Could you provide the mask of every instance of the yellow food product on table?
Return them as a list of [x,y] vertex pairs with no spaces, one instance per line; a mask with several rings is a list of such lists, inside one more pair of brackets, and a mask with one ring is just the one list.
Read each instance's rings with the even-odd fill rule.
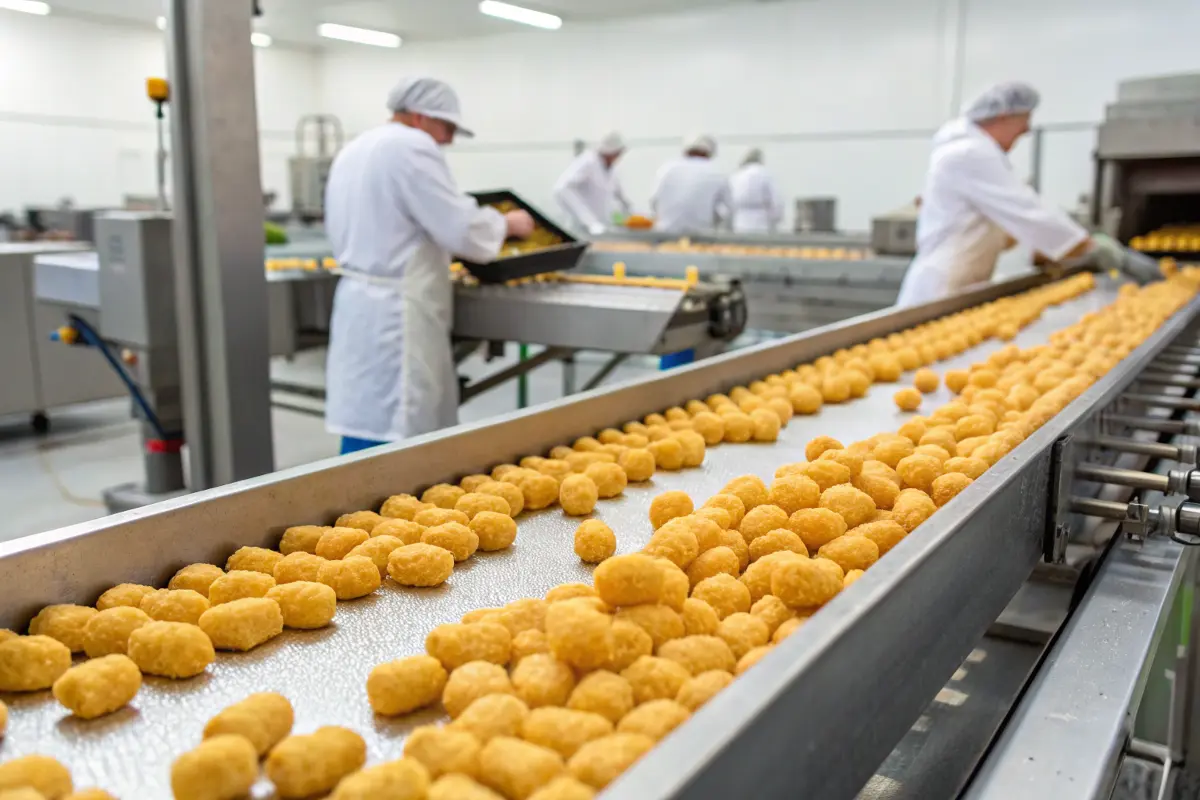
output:
[[84,631],[84,650],[90,659],[112,654],[126,654],[129,635],[138,628],[152,621],[150,617],[138,608],[126,606],[112,606],[96,614],[88,621]]
[[781,429],[781,422],[779,416],[773,411],[767,408],[754,409],[750,414],[752,425],[752,439],[757,442],[773,442],[777,440]]
[[567,775],[562,775],[545,785],[530,796],[529,800],[593,800],[595,793],[591,787]]
[[215,658],[214,645],[208,635],[196,625],[186,623],[155,621],[147,624],[133,631],[128,640],[128,655],[143,673],[178,679],[192,677],[201,673]]
[[470,521],[468,516],[464,512],[455,510],[432,507],[418,513],[414,519],[415,523],[423,526],[427,529],[450,523],[454,523],[466,526]]
[[[658,656],[680,663],[693,676],[713,670],[731,672],[736,662],[735,656],[728,643],[720,635],[690,635],[666,642],[658,648]],[[718,628],[724,623],[719,623]]]
[[492,694],[477,699],[451,724],[454,729],[471,733],[483,746],[497,736],[515,737],[520,735],[520,730],[530,711],[527,705],[514,695],[502,694]]
[[242,700],[227,707],[210,719],[204,727],[203,738],[208,739],[224,735],[241,735],[250,742],[259,756],[263,756],[290,733],[294,722],[294,711],[288,699],[281,694],[270,692],[251,694]]
[[101,594],[96,603],[97,611],[103,611],[116,607],[126,607],[139,608],[143,597],[156,591],[154,587],[137,584],[124,583],[113,587]]
[[315,554],[325,559],[334,560],[343,559],[351,550],[370,539],[370,534],[365,530],[355,527],[333,527],[323,533],[316,546]]
[[728,482],[722,490],[721,494],[730,494],[736,496],[742,503],[746,513],[761,505],[768,504],[769,491],[762,479],[755,475],[742,475]]
[[168,583],[168,589],[185,590],[190,590],[207,597],[209,585],[225,572],[220,567],[210,564],[198,563],[186,566],[177,571]]
[[899,408],[904,411],[914,411],[921,406],[922,398],[921,392],[914,388],[908,387],[896,391],[893,397],[894,401]]
[[928,444],[924,445],[919,445],[914,451],[914,455],[928,455],[937,459],[940,464],[944,464],[950,457],[950,453],[945,449],[937,445]]
[[47,800],[60,800],[74,789],[69,770],[54,758],[43,755],[28,755],[0,763],[0,793],[25,787],[35,790]]
[[353,528],[360,529],[370,534],[373,530],[384,519],[381,515],[369,510],[363,510],[340,515],[334,523],[335,527]]
[[817,461],[834,461],[844,466],[849,470],[851,478],[860,474],[865,460],[865,453],[850,448],[825,450],[819,457]]
[[476,492],[483,484],[491,482],[492,478],[487,474],[478,473],[478,474],[467,475],[460,479],[459,486],[464,489],[467,493]]
[[478,536],[465,524],[454,522],[448,522],[427,529],[422,535],[421,543],[439,547],[451,553],[455,562],[461,562],[473,555],[479,545]]
[[839,374],[848,386],[851,398],[855,398],[864,397],[872,382],[870,377],[862,371],[855,369],[844,369]]
[[314,525],[294,526],[286,529],[280,541],[279,552],[285,556],[295,552],[301,552],[316,553],[316,546],[322,536],[330,528]]
[[681,445],[683,452],[683,458],[682,467],[687,468],[692,468],[700,466],[704,460],[707,448],[706,442],[703,436],[693,430],[682,430],[675,433],[674,437]]
[[567,767],[571,774],[578,780],[598,790],[603,789],[654,747],[655,741],[648,737],[638,734],[613,733],[615,734],[592,741],[582,747],[568,762]]
[[505,500],[509,507],[509,515],[515,517],[524,510],[524,496],[520,488],[512,484],[499,481],[488,480],[475,488],[476,493],[498,496]]
[[389,557],[388,566],[388,575],[400,585],[418,587],[428,587],[439,586],[451,576],[454,566],[454,557],[448,550],[429,544],[419,543],[404,546],[393,551]]
[[770,632],[766,623],[757,617],[745,612],[739,612],[725,617],[718,626],[717,636],[725,642],[735,658],[741,658],[747,651],[764,644],[769,640]]
[[360,735],[345,728],[334,726],[325,726],[308,735],[293,735],[286,738],[272,749],[264,764],[264,771],[275,786],[277,794],[285,800],[290,800],[329,792],[347,775],[360,769],[366,761],[366,746]]
[[557,586],[547,592],[545,599],[547,603],[554,603],[584,597],[597,597],[596,591],[593,587],[586,584],[578,583],[569,583]]
[[521,632],[513,638],[511,650],[511,662],[518,665],[525,657],[538,653],[549,653],[549,643],[543,631],[534,629]]
[[372,560],[380,574],[381,579],[386,576],[388,562],[392,552],[405,544],[401,539],[390,535],[378,535],[371,538],[367,541],[355,547],[348,553],[346,557],[362,556]]
[[281,553],[261,547],[242,547],[231,555],[227,561],[226,566],[226,571],[237,570],[248,570],[262,572],[268,575],[273,575],[274,567],[283,557]]
[[935,504],[940,507],[946,504],[972,483],[972,479],[963,473],[946,473],[935,479],[932,484],[931,496]]
[[555,751],[564,758],[569,758],[581,747],[588,742],[613,733],[613,723],[603,715],[593,712],[548,706],[532,710],[522,725],[521,736],[526,741]]
[[381,580],[379,572],[372,559],[362,556],[348,556],[341,560],[327,560],[322,564],[317,576],[317,581],[331,587],[339,600],[350,600],[369,595],[381,586]]
[[955,457],[947,460],[943,465],[943,474],[960,473],[973,480],[981,476],[987,469],[989,465],[983,460],[970,457]]
[[196,625],[202,614],[211,608],[206,597],[193,590],[185,589],[166,589],[157,591],[143,598],[140,609],[156,621],[181,622]]
[[751,440],[754,430],[754,424],[750,416],[734,408],[731,412],[723,409],[719,414],[725,427],[723,441],[730,443],[743,443]]
[[[909,419],[901,425],[896,434],[906,438],[915,445],[918,444],[921,438],[927,430],[927,423],[922,417],[915,417]],[[867,449],[867,455],[870,455],[870,449]]]
[[[651,618],[643,614],[641,618],[646,628],[627,618],[618,618],[612,623],[610,637],[610,657],[602,668],[615,672],[621,671],[642,656],[652,654],[655,644],[655,639],[647,629],[656,630],[655,623],[661,626],[664,620],[662,616]],[[637,608],[654,609],[656,606],[642,606]],[[664,618],[669,623],[671,618]]]
[[807,616],[797,616],[781,624],[772,635],[771,640],[772,644],[778,644],[800,628],[807,620]]
[[[746,587],[752,604],[771,592],[771,576],[776,564],[789,559],[807,557],[788,550],[781,550],[764,556],[749,565],[739,580]],[[749,609],[734,609],[734,611]]]
[[647,702],[634,709],[617,724],[617,732],[627,734],[640,734],[657,741],[661,739],[688,719],[691,713],[687,708],[674,700],[666,698]]
[[581,516],[591,513],[595,506],[599,496],[597,486],[590,478],[583,474],[573,474],[564,478],[560,487],[559,502],[563,509],[564,513],[575,516]]
[[478,776],[479,754],[482,746],[472,733],[448,727],[426,725],[414,729],[404,742],[404,756],[416,760],[424,766],[433,780],[443,775],[457,773],[471,777]]
[[697,674],[682,686],[676,696],[675,701],[689,711],[694,713],[722,690],[730,685],[734,679],[730,671],[714,670]]
[[718,618],[723,619],[733,613],[748,611],[752,602],[749,588],[738,579],[726,574],[719,574],[700,582],[693,588],[692,597],[708,603],[717,614]]
[[912,455],[916,447],[907,437],[896,436],[880,442],[875,446],[872,452],[872,460],[878,461],[894,469],[902,458]]
[[473,519],[478,514],[482,512],[491,512],[509,516],[511,511],[509,504],[504,498],[495,494],[478,492],[471,492],[464,495],[457,500],[454,509],[466,515],[469,519]]
[[367,768],[347,776],[339,782],[328,800],[426,800],[430,782],[428,771],[421,763],[411,759],[403,758]]
[[805,463],[797,466],[794,471],[785,472],[784,477],[796,474],[807,477],[815,483],[821,492],[830,487],[850,481],[851,477],[850,469],[846,466],[833,460],[819,459],[817,461]]
[[539,510],[550,506],[558,500],[559,490],[559,482],[551,476],[537,473],[523,477],[518,485],[523,494],[525,510]]
[[881,474],[870,472],[864,472],[852,480],[853,487],[869,497],[877,509],[890,509],[899,493],[900,487],[893,481]]
[[732,515],[725,509],[706,505],[694,511],[692,516],[698,516],[711,521],[718,525],[722,530],[728,530],[732,524]]
[[235,800],[246,795],[258,777],[258,755],[250,741],[239,735],[226,734],[205,739],[199,746],[177,758],[171,766],[171,786],[175,800]]
[[946,427],[932,427],[920,438],[919,445],[935,445],[943,448],[948,452],[952,452],[956,449],[957,443],[956,437],[952,430]]
[[652,557],[644,554],[635,553],[611,557],[596,567],[594,574],[594,585],[601,599],[612,606],[626,606],[657,602],[662,590],[663,579],[661,570]]
[[794,613],[778,598],[773,595],[764,595],[752,605],[750,613],[754,617],[763,621],[767,628],[769,634],[773,634],[783,623],[794,617]]
[[[63,798],[63,800],[118,800],[113,795],[103,790],[96,788],[90,788],[77,791],[70,794]],[[15,798],[12,800],[19,800],[19,798]]]
[[850,533],[838,538],[821,547],[817,555],[822,558],[835,562],[842,569],[843,573],[852,570],[865,570],[875,563],[879,557],[879,549],[873,540],[867,537]]
[[870,495],[850,485],[837,485],[829,488],[822,492],[820,500],[820,507],[835,512],[843,518],[846,528],[851,528],[869,521],[873,516],[876,510],[875,502]]
[[544,706],[565,706],[575,686],[575,677],[569,665],[548,654],[535,654],[522,659],[513,670],[511,678],[513,693],[527,704],[530,709],[538,709]]
[[656,467],[655,457],[650,451],[644,448],[632,448],[619,455],[617,463],[624,471],[629,482],[640,482],[650,479],[654,474]]
[[486,743],[480,755],[480,781],[513,800],[527,800],[535,791],[563,773],[565,766],[562,756],[555,751],[514,737],[499,736]]
[[728,527],[737,528],[743,519],[747,509],[741,497],[736,494],[722,492],[710,498],[704,504],[704,508],[717,508],[725,511],[730,517],[730,522]]
[[502,625],[488,622],[470,625],[458,623],[445,624],[435,627],[426,637],[426,651],[448,669],[452,670],[468,662],[480,660],[502,665],[507,664],[511,650],[511,635],[508,629]]
[[303,581],[314,582],[318,580],[322,565],[326,563],[326,559],[302,551],[289,554],[282,559],[274,566],[273,575],[277,585],[281,585],[297,581]]
[[459,498],[466,494],[465,490],[460,487],[449,484],[443,483],[429,487],[422,493],[421,502],[445,509],[453,509]]
[[137,665],[127,655],[113,654],[90,659],[68,670],[53,683],[53,693],[56,700],[79,718],[92,719],[115,711],[125,706],[137,693],[141,686],[142,676]]
[[604,670],[597,670],[586,675],[577,684],[568,701],[568,709],[598,714],[614,724],[634,707],[634,693],[629,681],[620,675]]
[[968,385],[983,388],[989,388],[995,386],[999,376],[994,371],[987,369],[981,369],[972,372],[968,380]]
[[715,610],[706,602],[697,598],[689,598],[684,604],[680,614],[686,636],[715,634],[720,620]]
[[971,374],[967,370],[953,369],[947,371],[944,377],[945,383],[948,389],[955,394],[959,394],[967,385]]
[[847,572],[843,579],[843,589],[848,587],[855,582],[865,574],[864,570],[855,569]]
[[416,513],[425,508],[426,504],[414,496],[407,494],[400,494],[389,497],[382,505],[379,512],[382,517],[408,520],[412,521]]
[[702,411],[694,416],[692,420],[693,430],[702,437],[706,445],[717,445],[723,440],[725,431],[725,422],[720,416],[710,411]]
[[64,604],[45,606],[29,623],[29,635],[34,636],[47,636],[57,640],[66,646],[73,652],[83,652],[85,643],[85,632],[88,622],[97,615],[96,609],[84,606]]
[[586,563],[598,563],[612,556],[616,549],[616,536],[607,525],[598,520],[586,520],[577,529],[574,536],[574,552]]
[[652,441],[648,444],[646,449],[654,456],[656,468],[669,471],[674,471],[684,468],[684,450],[682,445],[676,438],[668,437],[656,441]]
[[210,585],[208,598],[211,606],[230,602],[236,599],[265,597],[270,590],[276,585],[273,577],[259,572],[240,570],[235,570],[224,574]]
[[847,378],[839,374],[827,374],[823,379],[819,387],[824,403],[838,404],[847,401],[851,396],[851,387]]
[[906,537],[907,532],[901,524],[893,520],[877,520],[860,525],[847,533],[867,538],[876,544],[880,558]]
[[564,459],[570,470],[568,474],[554,476],[561,481],[571,474],[582,474],[586,472],[587,468],[596,463],[616,463],[616,454],[603,450],[584,452],[573,452]]
[[942,474],[942,465],[936,457],[920,454],[914,454],[903,459],[896,465],[896,469],[906,488],[915,488],[927,493],[931,490],[933,481]]
[[675,517],[660,527],[651,537],[643,552],[649,556],[666,559],[685,570],[699,554],[700,550],[697,538],[690,524],[676,524],[676,520],[680,520],[684,517]]
[[511,516],[489,511],[481,511],[470,521],[469,528],[478,538],[480,549],[486,552],[491,552],[506,549],[512,545],[517,535],[517,525]]
[[786,524],[787,529],[798,535],[810,553],[817,551],[820,547],[844,534],[848,527],[844,516],[828,508],[816,508],[814,509],[803,509],[791,515]]
[[492,694],[514,694],[514,685],[504,667],[485,661],[473,661],[456,668],[450,673],[442,693],[442,705],[451,718],[459,716],[470,704],[481,697]]
[[471,778],[461,774],[447,774],[437,780],[429,787],[428,800],[504,800],[504,798]]
[[601,462],[590,465],[584,473],[587,479],[591,480],[596,487],[599,498],[610,498],[618,496],[624,492],[628,482],[628,477],[623,467],[616,463]]
[[740,560],[737,554],[729,547],[717,546],[703,552],[690,564],[687,570],[687,578],[692,586],[706,579],[718,574],[726,574],[736,578],[740,572]]
[[771,574],[771,592],[792,609],[804,609],[820,607],[833,598],[842,588],[843,571],[835,562],[825,559],[799,559],[789,559],[776,565]]
[[668,659],[652,656],[643,656],[621,672],[621,676],[627,680],[632,689],[635,702],[639,704],[658,699],[673,699],[686,681],[692,677],[690,672],[684,667],[676,662]]
[[931,516],[936,510],[936,505],[928,495],[916,489],[905,489],[901,493],[892,509],[893,519],[903,527],[909,533]]
[[765,535],[771,531],[785,526],[789,518],[788,513],[780,507],[768,504],[758,505],[747,512],[740,524],[739,531],[748,544],[752,544],[758,537]]
[[198,624],[202,631],[209,636],[216,649],[246,651],[268,641],[281,633],[283,629],[283,617],[279,604],[270,598],[244,598],[213,607],[201,616]]
[[745,654],[739,659],[735,672],[738,677],[743,674],[754,666],[771,651],[774,645],[764,645],[753,649]]

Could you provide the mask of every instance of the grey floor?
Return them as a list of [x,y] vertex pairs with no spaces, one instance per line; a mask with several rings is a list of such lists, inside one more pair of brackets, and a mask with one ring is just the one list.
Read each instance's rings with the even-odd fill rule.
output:
[[[23,416],[0,418],[0,508],[5,511],[0,533],[0,542],[104,516],[101,492],[105,487],[141,479],[142,471],[137,425],[130,417],[130,402],[120,399],[50,411],[51,430],[46,436],[36,436]],[[275,407],[272,416],[277,470],[337,455],[338,439],[326,433],[321,416]],[[471,400],[459,410],[462,422],[474,422],[517,409],[517,383],[509,382]],[[289,362],[279,361],[272,365],[272,374],[278,379],[320,388],[323,384],[324,351],[310,351]],[[529,376],[529,404],[536,405],[562,397],[563,371],[557,362],[542,366]],[[606,381],[606,385],[650,374],[658,368],[656,359],[633,359],[617,369]],[[512,364],[516,353],[490,363],[473,356],[459,370],[474,379]],[[604,363],[602,354],[580,354],[576,369],[579,387]],[[290,404],[319,411],[320,403],[289,397]]]

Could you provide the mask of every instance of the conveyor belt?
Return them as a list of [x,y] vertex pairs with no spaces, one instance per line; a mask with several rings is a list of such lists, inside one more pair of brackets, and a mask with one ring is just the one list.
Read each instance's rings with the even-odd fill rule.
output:
[[[379,662],[422,651],[427,630],[475,608],[498,605],[526,596],[540,596],[559,583],[587,579],[590,572],[572,553],[572,534],[578,522],[555,509],[521,517],[518,545],[505,553],[483,554],[457,569],[448,586],[432,591],[403,590],[391,585],[363,600],[340,604],[334,628],[306,633],[290,632],[248,654],[222,654],[206,676],[180,683],[150,677],[130,708],[87,724],[69,718],[47,694],[5,697],[11,708],[10,732],[0,743],[0,760],[35,752],[56,756],[71,767],[79,785],[99,785],[123,798],[167,799],[169,762],[198,742],[206,718],[251,692],[273,690],[285,693],[296,706],[296,732],[307,732],[322,724],[346,724],[366,737],[371,761],[397,757],[405,731],[437,717],[432,712],[394,721],[374,717],[365,699],[366,673]],[[0,570],[7,578],[0,590],[0,626],[23,623],[40,603],[93,601],[103,587],[125,580],[163,584],[175,569],[191,561],[221,559],[241,544],[273,544],[283,526],[327,519],[295,516],[302,506],[351,511],[364,493],[378,497],[377,487],[322,481],[322,471],[333,463],[295,470],[124,515],[130,525],[115,528],[120,519],[82,525],[0,546]],[[650,485],[631,487],[621,499],[601,502],[595,515],[616,530],[621,553],[640,550],[651,534],[646,514],[651,498],[666,489],[682,489],[700,500],[716,492],[732,477],[750,472],[769,479],[778,465],[803,459],[804,444],[818,434],[831,434],[850,442],[897,426],[904,418],[890,399],[896,385],[874,385],[863,400],[827,407],[815,418],[795,418],[775,445],[722,445],[710,452],[702,469],[657,474]],[[462,433],[468,446],[436,449],[438,436],[409,443],[427,481],[463,473],[519,455],[498,439],[488,447],[489,425]],[[1017,337],[1016,344],[1028,347],[1112,300],[1116,292],[1107,287],[1050,310]],[[229,503],[205,502],[257,485],[276,487],[239,515]],[[939,370],[968,367],[1002,345],[992,340],[937,366]],[[137,520],[148,515],[165,515],[153,527],[162,534],[131,540]],[[620,420],[593,417],[575,419],[576,426],[597,428]],[[172,536],[170,520],[187,518],[188,536]],[[950,399],[944,388],[926,403],[930,407]],[[706,712],[692,724],[709,725],[719,721]],[[615,796],[647,798],[654,795],[614,792]],[[543,442],[530,441],[526,453],[540,450]],[[655,403],[653,392],[643,392],[643,403]],[[417,486],[392,485],[390,491],[412,490]],[[352,460],[365,463],[378,456],[368,454]],[[518,416],[537,422],[537,411]]]

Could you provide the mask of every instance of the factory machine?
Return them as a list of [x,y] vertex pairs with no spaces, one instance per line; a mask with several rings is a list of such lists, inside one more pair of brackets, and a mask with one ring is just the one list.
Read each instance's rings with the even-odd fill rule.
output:
[[[923,524],[754,667],[685,722],[604,793],[606,800],[941,798],[1060,800],[1107,798],[1136,772],[1160,799],[1196,766],[1200,613],[1196,613],[1200,483],[1194,435],[1200,434],[1200,302],[1196,298],[1167,320],[1136,350]],[[890,310],[725,355],[637,382],[571,397],[508,417],[243,482],[70,528],[0,544],[0,625],[20,629],[46,603],[93,603],[100,592],[121,581],[160,585],[183,564],[222,563],[240,545],[274,547],[287,526],[329,522],[347,511],[377,507],[388,496],[477,473],[644,415],[785,370],[836,351],[1037,286],[1047,278],[1030,276],[971,290],[927,305]],[[298,731],[328,724],[347,725],[364,736],[372,754],[395,753],[414,720],[377,718],[363,696],[366,674],[378,662],[421,652],[430,625],[457,620],[468,610],[542,595],[558,583],[589,579],[589,570],[570,553],[571,522],[553,510],[521,516],[518,545],[454,574],[448,591],[383,589],[372,601],[338,605],[337,628],[318,634],[291,631],[253,652],[224,657],[203,683],[148,680],[135,700],[138,712],[70,725],[47,692],[13,698],[3,757],[45,753],[70,764],[79,785],[99,782],[119,797],[167,798],[170,761],[196,744],[203,721],[248,692],[280,689],[296,704]],[[890,386],[878,383],[861,399],[791,420],[775,444],[725,444],[708,451],[703,469],[662,473],[596,509],[630,553],[646,544],[649,500],[664,490],[683,490],[699,501],[742,473],[769,478],[778,464],[803,460],[805,444],[820,433],[857,441],[899,424]],[[1095,290],[1049,308],[1014,343],[1027,348],[1117,299],[1117,287],[1102,280]],[[964,369],[1002,346],[991,339],[937,366]]]

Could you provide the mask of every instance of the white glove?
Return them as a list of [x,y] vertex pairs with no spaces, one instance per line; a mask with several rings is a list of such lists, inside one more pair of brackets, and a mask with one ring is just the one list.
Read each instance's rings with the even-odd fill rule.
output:
[[1105,234],[1096,234],[1092,237],[1093,249],[1088,255],[1091,263],[1103,270],[1117,270],[1140,283],[1148,283],[1162,276],[1157,260],[1125,247],[1115,240]]
[[588,226],[588,230],[589,234],[595,236],[602,235],[607,229],[604,223],[596,222]]

